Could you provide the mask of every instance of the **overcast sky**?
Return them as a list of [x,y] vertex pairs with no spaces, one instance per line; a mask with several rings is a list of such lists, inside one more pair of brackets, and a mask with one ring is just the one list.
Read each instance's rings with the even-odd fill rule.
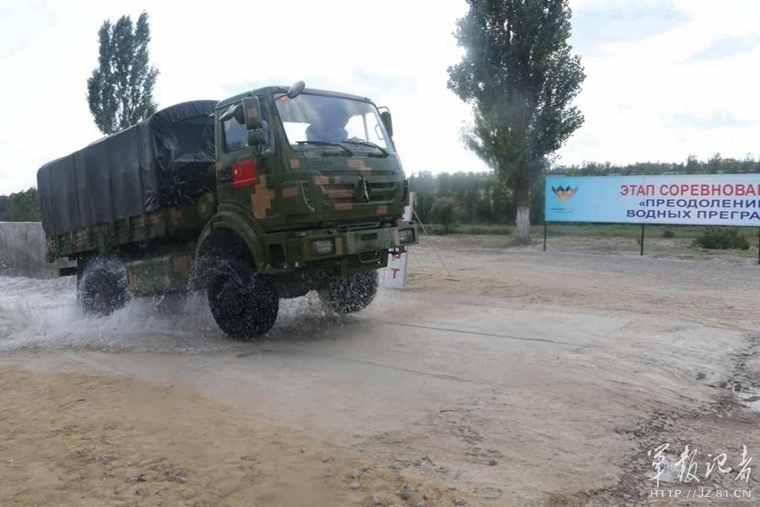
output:
[[[466,13],[464,0],[341,0],[265,2],[219,0],[201,3],[182,2],[177,9],[171,2],[52,0],[0,0],[0,64],[2,84],[0,103],[0,195],[36,186],[36,171],[43,163],[81,148],[101,136],[93,122],[86,101],[86,81],[97,64],[97,32],[103,20],[130,13],[135,21],[142,9],[148,10],[152,33],[151,60],[160,70],[155,96],[161,107],[192,99],[220,99],[264,84],[288,84],[303,79],[308,85],[367,95],[394,112],[395,137],[406,172],[480,171],[487,168],[459,142],[459,126],[470,117],[468,109],[447,89],[447,66],[456,63],[462,55],[452,35],[457,18]],[[559,163],[662,161],[684,161],[690,153],[704,159],[719,151],[725,158],[760,155],[760,95],[757,90],[760,73],[760,0],[572,0],[574,33],[571,42],[581,56],[588,75],[577,102],[587,121],[561,151]]]

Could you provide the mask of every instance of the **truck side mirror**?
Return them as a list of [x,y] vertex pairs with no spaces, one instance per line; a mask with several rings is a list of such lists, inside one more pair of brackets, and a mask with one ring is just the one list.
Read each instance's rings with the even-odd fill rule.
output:
[[381,112],[381,118],[385,128],[388,133],[392,138],[393,134],[393,129],[392,116],[389,110],[384,110],[386,111]]
[[267,136],[265,130],[249,130],[247,134],[247,141],[249,146],[256,146],[266,144],[267,140]]
[[242,110],[244,114],[245,123],[247,130],[256,130],[262,128],[262,117],[260,103],[258,97],[244,97],[242,100]]
[[305,87],[305,83],[302,81],[298,81],[292,85],[289,89],[287,93],[287,97],[291,99],[295,98],[302,93]]

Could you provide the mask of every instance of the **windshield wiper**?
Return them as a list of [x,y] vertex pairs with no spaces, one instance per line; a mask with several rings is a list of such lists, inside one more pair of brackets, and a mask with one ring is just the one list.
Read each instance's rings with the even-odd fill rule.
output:
[[389,156],[389,154],[387,150],[376,144],[372,142],[364,141],[344,141],[345,143],[352,144],[357,144],[359,145],[373,147],[377,149],[382,153],[384,158]]
[[297,145],[308,144],[324,145],[331,146],[335,146],[340,148],[346,151],[350,156],[354,156],[354,152],[349,149],[341,144],[340,143],[323,141],[297,141]]

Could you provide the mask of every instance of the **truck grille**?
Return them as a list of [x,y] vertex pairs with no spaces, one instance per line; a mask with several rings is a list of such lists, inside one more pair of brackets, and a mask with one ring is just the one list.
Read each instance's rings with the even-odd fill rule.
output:
[[324,195],[326,200],[335,204],[350,204],[366,202],[373,203],[378,203],[392,201],[396,192],[398,187],[398,183],[392,182],[371,182],[367,181],[366,184],[368,201],[362,201],[359,188],[360,182],[345,182],[326,184],[320,186]]
[[337,230],[340,232],[356,231],[360,230],[375,229],[379,228],[381,226],[381,222],[378,219],[373,221],[365,221],[346,223],[341,224],[337,226]]

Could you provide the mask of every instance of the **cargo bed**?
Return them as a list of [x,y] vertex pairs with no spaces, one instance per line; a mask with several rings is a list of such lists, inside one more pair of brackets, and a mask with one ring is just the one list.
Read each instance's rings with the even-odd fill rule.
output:
[[204,192],[214,192],[215,178],[208,172],[215,162],[213,123],[213,111],[217,102],[209,100],[181,103],[161,110],[130,128],[103,138],[80,150],[46,164],[38,170],[37,177],[42,225],[48,240],[48,257],[72,255],[166,235],[169,230],[200,227],[194,217],[198,197]]

